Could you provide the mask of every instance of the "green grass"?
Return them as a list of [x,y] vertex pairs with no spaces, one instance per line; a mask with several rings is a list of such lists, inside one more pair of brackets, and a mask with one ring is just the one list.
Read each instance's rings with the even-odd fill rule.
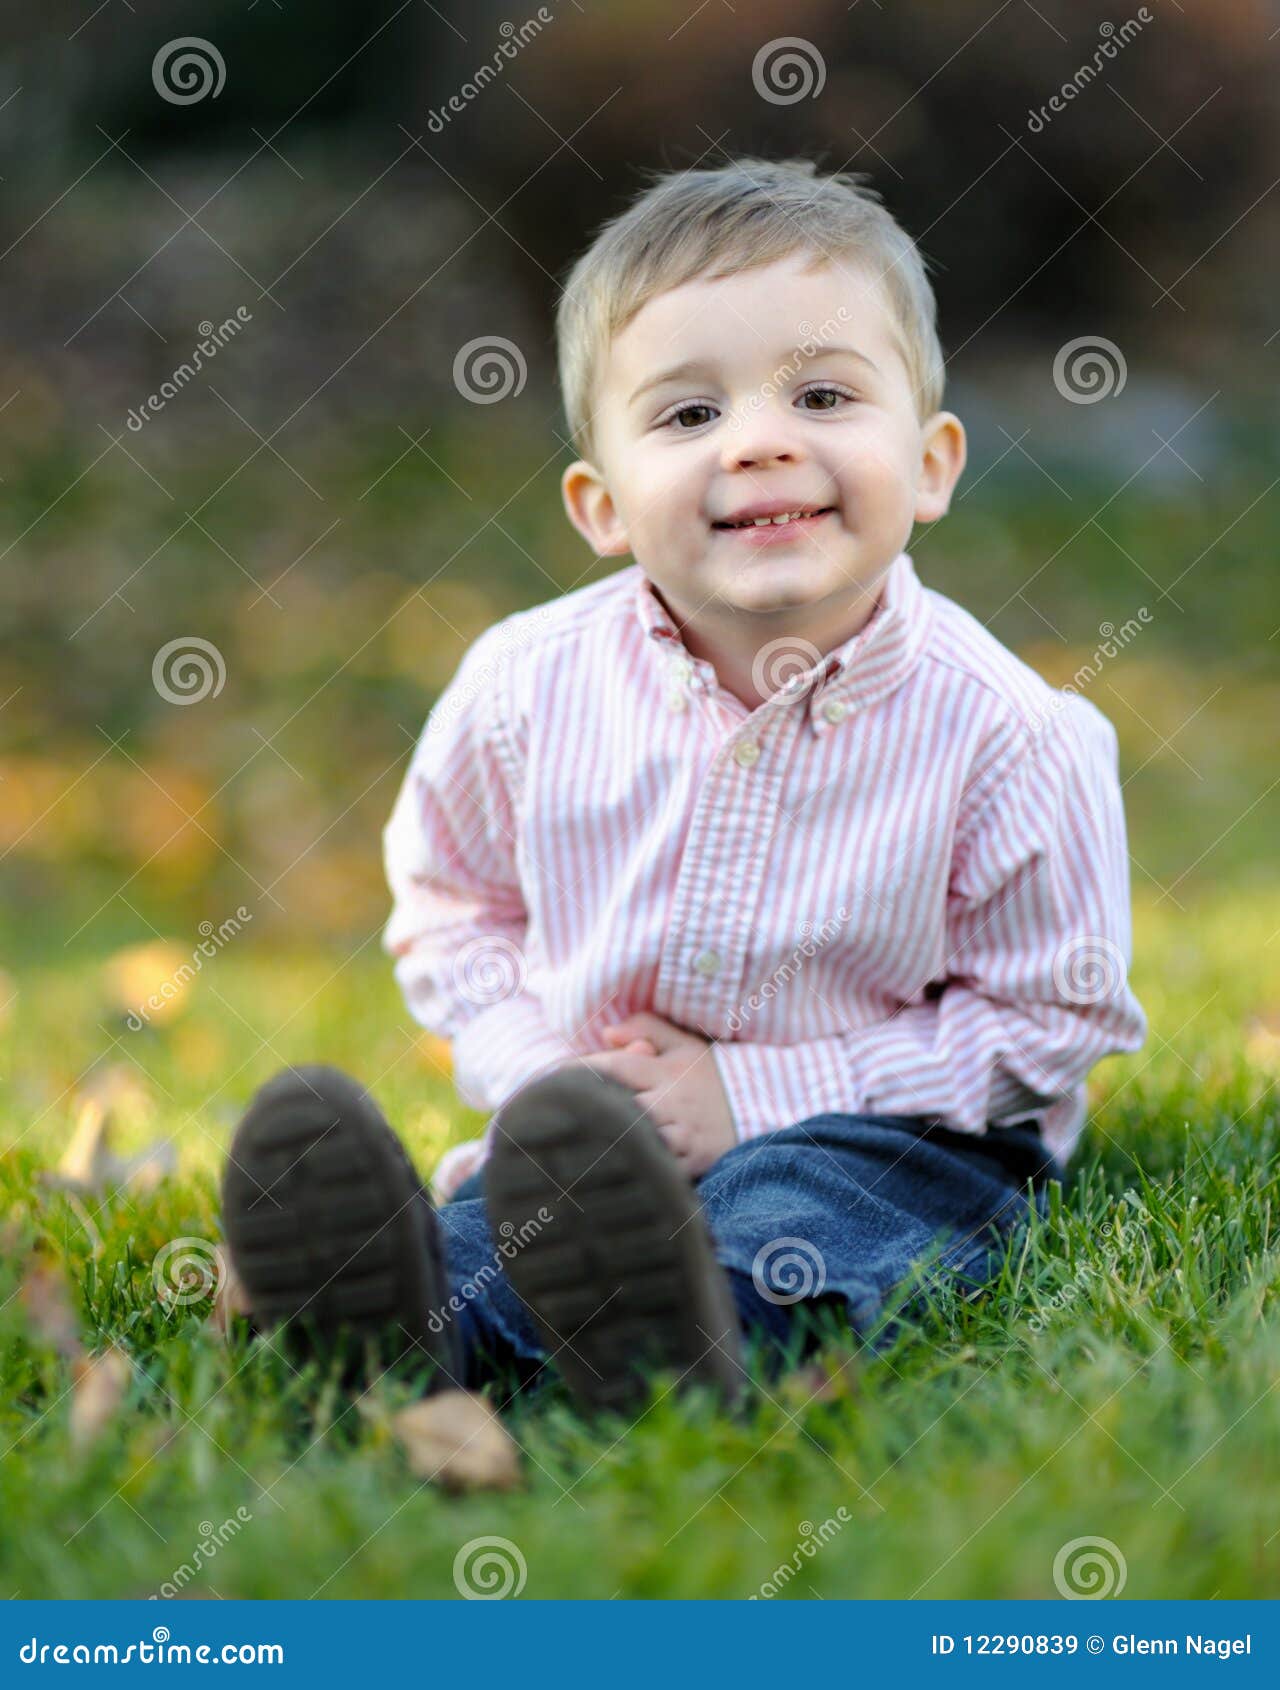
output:
[[[7,1597],[142,1597],[160,1589],[224,1521],[240,1519],[185,1591],[227,1597],[454,1597],[454,1556],[479,1536],[508,1538],[528,1567],[525,1597],[750,1597],[785,1563],[799,1565],[783,1592],[793,1597],[1052,1597],[1054,1555],[1072,1538],[1105,1537],[1125,1559],[1125,1597],[1261,1597],[1280,1585],[1273,1477],[1280,1466],[1279,1187],[1272,1052],[1265,1039],[1245,1040],[1250,1016],[1280,997],[1280,892],[1205,893],[1183,910],[1138,892],[1135,985],[1153,1023],[1147,1049],[1097,1071],[1097,1115],[1060,1203],[1013,1246],[991,1291],[970,1301],[940,1287],[887,1354],[873,1357],[850,1341],[823,1352],[828,1369],[853,1354],[849,1391],[816,1401],[802,1375],[769,1386],[744,1421],[660,1393],[636,1426],[582,1423],[559,1386],[503,1410],[524,1452],[525,1489],[453,1498],[411,1477],[386,1423],[404,1388],[380,1386],[358,1405],[259,1344],[222,1344],[206,1325],[207,1304],[167,1313],[155,1299],[150,1264],[169,1239],[218,1237],[216,1178],[233,1123],[253,1087],[285,1061],[337,1061],[370,1084],[426,1169],[449,1139],[476,1129],[425,1056],[377,951],[283,955],[246,932],[201,973],[182,1017],[127,1044],[155,1107],[129,1123],[124,1149],[171,1132],[180,1146],[179,1173],[152,1193],[78,1205],[41,1182],[72,1132],[71,1086],[107,1047],[111,1023],[99,972],[83,964],[20,968],[0,1087],[0,1342],[4,1358],[0,1399],[0,1593]],[[86,1452],[71,1449],[67,1365],[31,1331],[18,1290],[24,1260],[37,1243],[66,1267],[88,1345],[121,1344],[134,1360],[134,1382],[116,1423]],[[807,1558],[798,1546],[820,1533],[830,1539]]]

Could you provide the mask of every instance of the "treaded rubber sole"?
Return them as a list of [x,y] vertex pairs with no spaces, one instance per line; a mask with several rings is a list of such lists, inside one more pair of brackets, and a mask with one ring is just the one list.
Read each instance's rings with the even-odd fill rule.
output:
[[459,1372],[454,1329],[441,1319],[447,1288],[442,1240],[433,1205],[400,1141],[368,1093],[352,1078],[331,1066],[311,1064],[284,1069],[257,1091],[234,1135],[223,1180],[223,1220],[227,1241],[258,1326],[286,1329],[295,1348],[342,1352],[354,1365],[360,1353],[384,1366],[407,1360],[429,1361],[452,1380]]
[[499,1114],[483,1180],[491,1229],[511,1243],[503,1267],[576,1399],[589,1410],[633,1411],[652,1389],[645,1370],[674,1370],[680,1386],[707,1385],[734,1401],[746,1386],[737,1312],[726,1276],[716,1260],[697,1196],[631,1090],[589,1068],[570,1066],[537,1078],[510,1099]]

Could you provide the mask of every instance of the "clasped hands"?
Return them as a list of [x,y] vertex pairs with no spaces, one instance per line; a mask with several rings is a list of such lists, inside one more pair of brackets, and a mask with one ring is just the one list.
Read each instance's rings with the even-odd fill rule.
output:
[[697,1179],[738,1140],[731,1110],[714,1058],[711,1041],[650,1013],[637,1013],[603,1031],[608,1049],[577,1060],[633,1089],[687,1178]]

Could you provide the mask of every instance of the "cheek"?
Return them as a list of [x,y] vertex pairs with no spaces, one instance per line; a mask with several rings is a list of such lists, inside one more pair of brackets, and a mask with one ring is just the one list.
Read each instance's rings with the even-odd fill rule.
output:
[[676,523],[683,523],[701,507],[704,481],[690,461],[682,457],[681,463],[661,460],[637,467],[637,473],[628,484],[627,499],[635,526],[643,530],[664,531]]
[[855,501],[865,509],[880,509],[888,513],[913,508],[915,498],[914,461],[903,443],[879,431],[868,431],[865,437],[847,440],[840,477],[843,485],[849,489]]

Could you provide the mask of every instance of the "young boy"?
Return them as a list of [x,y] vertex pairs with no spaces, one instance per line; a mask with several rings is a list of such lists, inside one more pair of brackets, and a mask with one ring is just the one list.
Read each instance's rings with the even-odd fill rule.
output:
[[937,1271],[980,1283],[1017,1223],[1062,1172],[1083,1125],[1086,1072],[1105,1054],[1139,1048],[1146,1020],[1125,979],[1130,933],[1126,845],[1114,729],[1091,703],[1049,687],[962,608],[921,584],[905,548],[913,526],[943,517],[966,458],[962,423],[941,407],[944,373],[932,292],[916,246],[859,180],[795,162],[742,161],[662,176],[598,236],[570,274],[557,320],[562,390],[577,459],[562,475],[565,510],[594,553],[635,561],[551,604],[509,616],[475,641],[425,725],[383,839],[394,907],[383,938],[413,1017],[451,1041],[462,1100],[494,1112],[483,1138],[449,1152],[437,1173],[438,1211],[367,1093],[330,1068],[286,1070],[259,1094],[239,1132],[226,1179],[227,1234],[257,1316],[331,1331],[395,1326],[456,1382],[475,1383],[495,1358],[531,1379],[551,1357],[582,1404],[627,1407],[643,1396],[642,1362],[734,1392],[745,1332],[785,1341],[798,1310],[826,1303],[869,1336],[892,1290],[935,1253]]

